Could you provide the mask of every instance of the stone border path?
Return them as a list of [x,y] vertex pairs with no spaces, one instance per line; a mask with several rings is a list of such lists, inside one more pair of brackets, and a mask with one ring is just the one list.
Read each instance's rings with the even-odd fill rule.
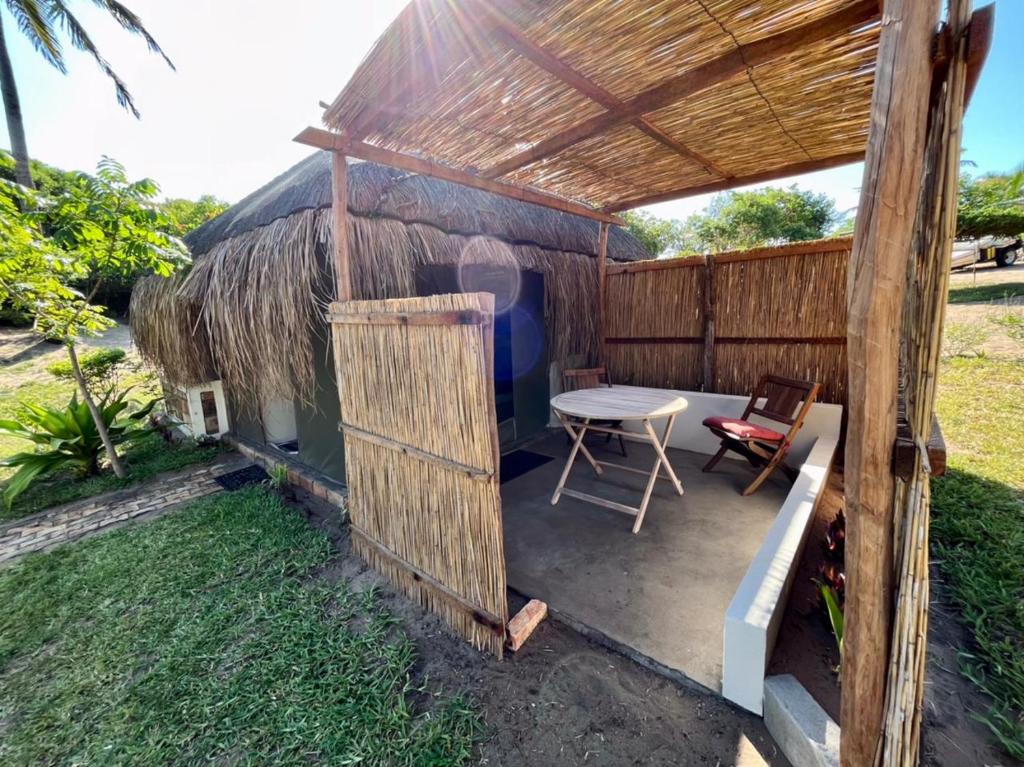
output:
[[180,504],[223,490],[214,478],[250,465],[250,461],[235,454],[220,457],[215,463],[190,467],[174,473],[160,476],[143,484],[107,493],[49,509],[0,525],[0,567],[8,564],[27,553],[46,550],[137,519],[161,516]]

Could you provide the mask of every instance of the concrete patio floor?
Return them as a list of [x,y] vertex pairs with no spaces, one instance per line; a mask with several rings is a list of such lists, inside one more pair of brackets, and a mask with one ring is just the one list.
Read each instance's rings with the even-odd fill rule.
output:
[[[640,534],[632,535],[633,516],[564,496],[555,507],[549,503],[570,448],[563,432],[552,432],[523,448],[555,459],[501,486],[508,586],[526,596],[540,599],[571,622],[613,644],[639,660],[719,693],[721,687],[723,624],[726,608],[789,490],[789,483],[778,472],[751,498],[739,495],[753,475],[747,463],[723,459],[712,474],[700,472],[708,456],[679,450],[668,450],[668,458],[686,490],[680,498],[667,480],[658,480]],[[641,475],[609,468],[600,479],[580,456],[566,486],[636,507],[647,480]],[[650,470],[655,456],[651,446],[627,441],[628,459],[620,456],[617,441],[605,446],[600,438],[587,441],[596,457]]]

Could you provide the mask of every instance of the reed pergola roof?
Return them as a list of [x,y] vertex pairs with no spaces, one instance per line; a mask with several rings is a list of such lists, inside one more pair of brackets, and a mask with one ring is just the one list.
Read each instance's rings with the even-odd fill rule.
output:
[[527,200],[549,205],[548,196],[609,214],[646,204],[849,163],[864,157],[880,25],[878,0],[586,0],[414,0],[392,23],[324,114],[325,131],[307,129],[298,140],[383,162],[418,161],[421,172],[437,171],[473,185],[495,183],[542,197]]

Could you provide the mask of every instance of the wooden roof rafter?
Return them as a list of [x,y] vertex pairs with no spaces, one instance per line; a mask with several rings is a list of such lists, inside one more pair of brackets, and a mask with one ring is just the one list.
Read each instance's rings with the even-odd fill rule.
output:
[[730,0],[663,4],[648,0],[411,0],[322,115],[333,149],[406,168],[424,168],[442,178],[595,219],[635,207],[856,162],[864,156],[880,16],[879,0]]
[[[558,57],[526,36],[510,18],[497,7],[483,0],[471,0],[470,5],[479,12],[482,18],[486,18],[497,37],[518,53],[559,80],[596,102],[610,112],[624,110],[626,106],[623,101],[570,66]],[[683,157],[700,165],[709,173],[725,179],[732,177],[729,172],[709,158],[674,138],[642,114],[627,120],[636,128]],[[484,172],[485,177],[495,177],[488,172]]]
[[605,132],[612,128],[668,106],[758,65],[764,64],[809,45],[862,26],[877,19],[879,15],[877,0],[858,0],[827,16],[737,47],[726,53],[637,95],[617,108],[611,109],[544,140],[518,154],[483,171],[481,175],[490,178],[497,178],[527,165],[552,156],[577,143]]
[[448,181],[495,194],[606,223],[622,226],[625,222],[616,215],[533,188],[487,179],[431,160],[393,151],[360,141],[354,141],[344,135],[310,127],[305,129],[293,139],[297,142],[314,147]]

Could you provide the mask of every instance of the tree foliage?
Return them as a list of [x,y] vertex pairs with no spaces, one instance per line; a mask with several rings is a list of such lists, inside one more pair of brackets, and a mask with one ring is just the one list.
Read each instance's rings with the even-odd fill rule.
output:
[[78,273],[87,275],[88,292],[76,291],[70,301],[55,294],[36,307],[37,328],[53,339],[67,342],[84,333],[90,334],[110,325],[101,308],[90,303],[106,277],[151,273],[168,276],[188,261],[187,251],[178,238],[170,233],[171,223],[153,202],[159,188],[151,179],[129,181],[122,165],[105,156],[98,165],[96,174],[75,173],[67,191],[39,210],[38,214],[44,221],[52,246],[74,265]]
[[958,196],[957,238],[977,238],[987,236],[997,236],[1016,237],[1024,234],[1024,192],[1021,187],[1022,173],[987,176],[975,179],[965,175],[961,177]]
[[212,195],[203,195],[197,200],[192,200],[181,198],[168,199],[161,204],[161,209],[170,221],[174,232],[177,236],[181,237],[223,213],[229,207],[228,203]]
[[683,241],[683,228],[681,223],[674,219],[663,219],[641,210],[626,212],[623,216],[628,231],[641,243],[651,256],[656,258],[664,254],[677,252]]
[[[181,241],[169,231],[170,223],[153,202],[159,188],[150,178],[130,182],[122,165],[105,156],[98,164],[96,174],[74,173],[66,191],[50,200],[38,199],[32,191],[5,181],[12,195],[21,195],[20,199],[9,197],[0,210],[0,225],[11,229],[13,244],[4,245],[0,267],[0,298],[30,309],[37,329],[48,337],[64,343],[83,404],[89,412],[115,475],[122,479],[126,473],[100,409],[90,391],[77,354],[76,343],[81,335],[92,335],[113,324],[95,300],[107,277],[152,273],[168,276],[188,262],[188,253]],[[16,271],[23,264],[27,278]]]
[[799,189],[794,185],[786,189],[770,188],[741,192],[726,192],[716,195],[704,212],[689,217],[684,226],[683,251],[700,253],[776,245],[825,237],[839,220],[834,201],[827,195]]

